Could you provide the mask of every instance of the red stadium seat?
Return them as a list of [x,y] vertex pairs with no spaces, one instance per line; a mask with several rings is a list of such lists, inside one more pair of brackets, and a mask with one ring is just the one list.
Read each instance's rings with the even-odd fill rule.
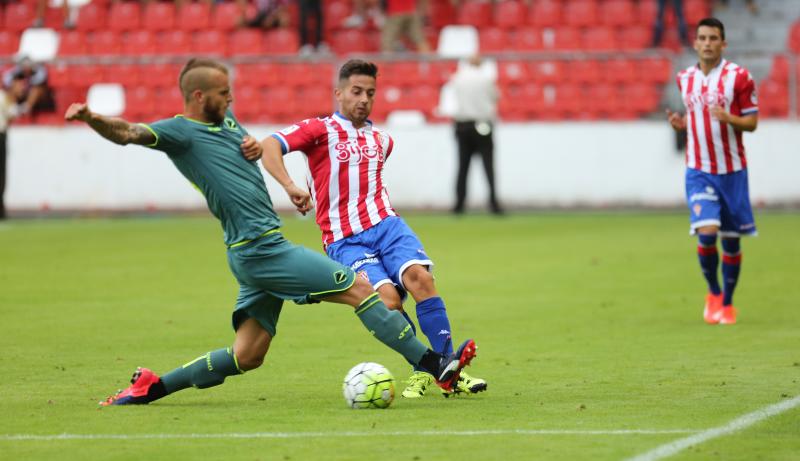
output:
[[178,56],[187,55],[192,53],[192,46],[190,33],[178,29],[158,33],[157,37],[156,46],[157,54],[168,56]]
[[528,20],[530,24],[540,27],[554,27],[562,24],[562,8],[560,0],[537,0],[529,10]]
[[631,83],[636,80],[637,72],[637,66],[636,62],[630,59],[622,58],[616,58],[607,61],[604,66],[605,68],[604,74],[607,81],[614,83]]
[[585,112],[579,114],[579,118],[586,119],[611,119],[617,117],[620,111],[619,106],[621,105],[620,96],[617,91],[617,87],[613,84],[601,82],[597,82],[583,87],[583,97]]
[[264,44],[264,36],[261,31],[250,29],[235,30],[231,35],[229,45],[229,50],[230,55],[249,56],[260,56],[264,54],[265,47]]
[[596,0],[571,0],[565,4],[563,19],[566,24],[575,27],[585,27],[595,25],[599,23]]
[[[318,63],[310,63],[312,76],[311,83],[325,88],[330,92],[335,84],[335,66],[331,63],[320,62]],[[379,71],[379,78],[380,76],[380,69]]]
[[202,2],[193,2],[191,3],[184,3],[176,19],[178,28],[187,31],[206,31],[211,26],[210,4]]
[[653,29],[645,26],[630,26],[619,29],[617,42],[619,47],[624,50],[639,50],[648,48],[651,44],[653,40]]
[[759,86],[759,115],[766,117],[784,117],[788,116],[789,104],[789,98],[787,86],[778,82],[766,78]]
[[88,33],[87,35],[88,53],[94,55],[119,55],[122,49],[119,34],[113,31],[105,30],[107,31],[99,31]]
[[243,121],[248,121],[255,120],[262,114],[262,103],[264,100],[264,93],[262,88],[244,85],[240,85],[235,88],[234,96],[233,111],[238,118]]
[[265,50],[266,54],[277,55],[296,55],[300,45],[298,35],[294,29],[284,28],[269,31],[265,33],[266,48]]
[[324,21],[323,23],[326,33],[330,33],[330,31],[336,30],[344,28],[343,23],[352,13],[352,2],[334,1],[329,2],[323,2],[323,13]]
[[554,34],[552,48],[559,50],[579,50],[581,47],[581,35],[579,29],[567,26],[557,27],[554,31]]
[[109,16],[108,26],[111,30],[118,31],[132,31],[140,29],[141,25],[140,14],[140,6],[138,2],[118,2],[111,5]]
[[601,8],[600,15],[602,24],[609,26],[620,27],[627,27],[636,24],[634,5],[633,0],[609,0],[601,4]]
[[133,56],[151,56],[156,54],[156,41],[155,34],[148,30],[140,30],[126,33],[122,41],[123,54]]
[[60,6],[58,7],[51,7],[45,8],[44,21],[44,27],[45,27],[57,30],[63,29],[65,19],[63,10]]
[[222,31],[213,29],[206,31],[193,32],[191,46],[192,53],[200,55],[218,56],[219,57],[228,55],[227,40],[227,36]]
[[236,67],[234,77],[236,80],[236,85],[243,84],[241,85],[256,87],[267,87],[278,83],[279,79],[283,72],[280,64],[268,63],[261,63],[259,64],[241,64]]
[[451,0],[429,0],[429,16],[432,27],[439,29],[447,25],[455,24],[457,15],[455,7],[453,5]]
[[54,115],[55,117],[50,118],[49,122],[54,123],[58,120],[63,120],[63,115],[71,104],[79,102],[85,102],[88,87],[76,86],[67,86],[63,87],[59,87],[54,93],[54,96],[56,108]]
[[172,2],[150,2],[145,5],[144,16],[146,19],[143,24],[143,28],[154,31],[169,31],[175,28],[176,22],[175,4]]
[[665,58],[645,58],[640,61],[640,77],[643,81],[655,83],[665,83],[673,77],[672,72],[672,65],[669,59]]
[[407,86],[415,84],[421,79],[420,68],[421,64],[415,61],[390,61],[379,65],[379,83],[383,86]]
[[708,0],[684,0],[684,16],[686,21],[690,28],[692,28],[703,18],[711,16],[711,9]]
[[155,113],[155,95],[153,89],[146,87],[128,87],[125,92],[126,98],[126,103],[125,116],[135,120],[147,121],[156,118]]
[[411,87],[407,93],[407,100],[409,104],[409,109],[419,110],[425,113],[426,116],[431,116],[435,107],[438,105],[439,99],[439,86],[422,84],[418,84]]
[[800,20],[793,22],[789,34],[788,46],[790,50],[797,54],[800,54]]
[[566,73],[569,81],[574,83],[587,84],[593,84],[602,80],[603,76],[603,70],[600,61],[589,59],[579,59],[568,62],[567,67],[568,71]]
[[105,72],[105,81],[109,83],[118,83],[124,86],[127,92],[134,88],[140,86],[142,82],[140,69],[140,65],[134,64],[114,64],[106,67]]
[[211,28],[224,31],[230,31],[236,29],[241,13],[238,5],[234,2],[225,2],[216,4],[214,13],[211,19]]
[[541,83],[557,83],[563,81],[565,77],[565,65],[563,61],[553,60],[546,60],[542,61],[535,61],[528,64],[529,72],[533,81]]
[[366,32],[359,29],[350,29],[338,31],[332,36],[331,42],[331,46],[334,52],[338,55],[344,55],[352,53],[366,52],[371,51]]
[[[646,27],[652,28],[656,21],[656,16],[658,13],[658,5],[656,4],[656,0],[639,0],[636,10],[636,23]],[[666,26],[667,18],[671,14],[666,14],[664,21]],[[667,8],[667,13],[672,13],[672,8]]]
[[773,59],[772,65],[767,79],[781,84],[788,85],[789,81],[790,67],[789,62],[787,57],[782,55],[775,55]]
[[479,47],[481,52],[500,52],[508,50],[510,46],[508,42],[506,30],[499,27],[488,27],[479,31]]
[[542,36],[542,32],[538,29],[530,27],[526,27],[522,28],[519,28],[512,32],[508,38],[510,49],[520,51],[537,51],[543,49]]
[[479,0],[466,0],[461,3],[457,10],[457,15],[456,24],[471,25],[479,29],[490,25],[492,17],[492,5],[490,2],[486,2]]
[[313,68],[310,63],[302,62],[296,62],[294,63],[286,63],[281,65],[280,71],[285,75],[291,75],[292,78],[286,80],[285,84],[296,87],[309,87],[315,82],[312,74]]
[[19,41],[20,37],[18,33],[6,30],[0,30],[0,55],[4,55],[9,56],[14,54],[18,51],[19,47]]
[[594,51],[607,51],[619,49],[618,43],[617,45],[615,30],[613,28],[606,26],[597,26],[584,29],[582,36],[583,49]]
[[624,86],[622,92],[624,95],[623,100],[628,106],[629,110],[633,111],[638,115],[643,115],[655,111],[658,107],[660,94],[657,90],[655,84],[639,82]]
[[519,61],[497,61],[498,81],[501,85],[516,84],[522,84],[531,80],[531,77],[525,62]]
[[277,87],[266,90],[265,102],[263,106],[263,112],[270,120],[280,123],[292,123],[298,121],[293,119],[297,113],[297,107],[298,95],[293,91],[286,88]]
[[101,83],[106,81],[105,68],[102,66],[90,64],[91,65],[75,65],[69,66],[68,78],[70,86],[77,87],[83,87],[87,88],[95,83]]
[[159,87],[177,87],[178,82],[177,81],[181,65],[174,64],[158,63],[146,65],[141,69],[142,81],[143,85],[156,88]]
[[311,86],[303,89],[299,96],[299,101],[300,105],[308,114],[303,116],[307,118],[317,116],[325,116],[329,115],[335,110],[334,105],[334,100],[332,92],[330,89],[317,86]]
[[496,26],[504,28],[514,28],[523,26],[528,15],[527,7],[520,0],[506,0],[496,3],[494,14],[494,22]]
[[65,87],[70,85],[70,68],[66,64],[60,63],[58,64],[47,66],[48,76],[48,84],[55,88]]
[[95,0],[79,8],[76,23],[76,29],[80,31],[89,31],[102,30],[106,28],[107,20],[109,13],[108,5],[97,3]]
[[7,3],[5,7],[4,25],[3,30],[14,32],[21,32],[25,29],[31,26],[35,18],[35,14],[34,5],[27,3]]
[[158,117],[168,117],[182,112],[183,104],[184,102],[182,93],[176,84],[169,87],[163,87],[155,89],[155,110]]
[[66,31],[59,33],[60,37],[58,51],[58,56],[78,56],[88,54],[88,47],[86,43],[86,38],[84,33],[78,30],[73,30],[71,31]]

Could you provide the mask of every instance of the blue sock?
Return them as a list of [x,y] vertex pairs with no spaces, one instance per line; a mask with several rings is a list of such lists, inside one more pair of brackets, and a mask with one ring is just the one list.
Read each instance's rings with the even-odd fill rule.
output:
[[719,257],[716,245],[717,234],[699,234],[698,238],[699,242],[697,250],[701,269],[709,287],[709,291],[716,295],[721,293],[718,277],[718,273]]
[[440,297],[436,296],[419,302],[416,306],[416,313],[420,328],[430,342],[432,350],[445,355],[449,355],[453,353],[450,324],[446,312],[444,301]]
[[723,252],[722,265],[722,271],[724,287],[723,294],[723,306],[728,306],[732,305],[732,299],[735,288],[738,281],[741,265],[741,261],[742,255],[740,249],[740,238],[724,238],[722,241]]

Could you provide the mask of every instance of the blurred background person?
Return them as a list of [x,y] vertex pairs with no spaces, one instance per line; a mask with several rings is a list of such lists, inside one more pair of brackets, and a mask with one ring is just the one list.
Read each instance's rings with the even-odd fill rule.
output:
[[3,85],[17,106],[18,115],[34,115],[41,112],[55,112],[55,105],[53,95],[47,81],[48,77],[47,70],[43,64],[35,63],[26,56],[20,56],[17,60],[17,64],[2,75]]
[[494,167],[494,147],[493,136],[499,93],[496,83],[496,76],[482,67],[482,58],[476,54],[466,63],[461,65],[449,82],[454,96],[453,117],[458,148],[458,167],[456,187],[456,203],[452,211],[457,214],[464,213],[467,190],[467,178],[472,157],[476,153],[481,156],[489,187],[489,207],[491,212],[498,215],[503,213],[496,194]]
[[[677,23],[680,38],[682,46],[691,47],[688,35],[688,29],[683,10],[683,0],[670,0]],[[660,46],[663,35],[665,22],[664,19],[667,0],[658,0],[657,14],[654,26],[653,39],[652,45],[654,48]]]
[[5,219],[6,215],[4,200],[4,196],[6,177],[7,151],[7,129],[10,122],[16,114],[16,106],[10,95],[0,88],[0,220]]
[[381,51],[386,52],[393,52],[403,49],[401,39],[406,38],[416,46],[417,51],[426,53],[430,51],[430,47],[424,35],[422,26],[423,21],[420,12],[426,9],[426,1],[406,0],[386,0],[386,10],[381,39]]
[[377,27],[382,28],[385,20],[382,9],[381,1],[377,0],[353,0],[353,14],[345,19],[342,25],[346,28],[359,28],[365,26],[368,22],[370,18]]
[[259,28],[267,30],[276,28],[285,27],[289,24],[290,18],[288,8],[289,0],[255,0],[256,11],[254,17],[247,18],[247,12],[248,0],[237,0],[241,10],[240,26],[247,27]]
[[[301,47],[300,52],[301,55],[308,55],[314,52],[325,53],[330,53],[329,47],[323,40],[323,19],[322,0],[298,0],[299,12],[299,35]],[[309,25],[310,20],[314,27],[312,40],[309,33]]]

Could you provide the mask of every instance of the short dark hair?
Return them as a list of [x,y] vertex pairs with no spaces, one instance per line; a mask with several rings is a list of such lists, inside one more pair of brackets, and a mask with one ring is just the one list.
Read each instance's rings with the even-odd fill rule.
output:
[[721,38],[723,40],[725,40],[725,29],[723,23],[719,19],[712,17],[708,17],[700,20],[697,25],[697,31],[702,26],[713,27],[719,29]]
[[346,80],[353,75],[366,75],[377,79],[378,69],[377,65],[371,62],[358,59],[350,59],[340,68],[339,75],[339,81]]

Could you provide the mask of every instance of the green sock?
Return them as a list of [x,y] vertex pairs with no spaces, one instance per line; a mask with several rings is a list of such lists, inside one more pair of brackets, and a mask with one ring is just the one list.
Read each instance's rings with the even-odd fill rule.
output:
[[413,364],[418,364],[429,349],[417,339],[410,324],[406,321],[402,314],[396,311],[389,310],[381,300],[377,293],[373,293],[361,303],[355,312],[368,330],[379,340],[402,355]]
[[163,383],[168,394],[193,386],[201,389],[215,386],[223,383],[226,377],[243,373],[239,368],[231,347],[209,352],[186,364],[167,373],[161,377]]

